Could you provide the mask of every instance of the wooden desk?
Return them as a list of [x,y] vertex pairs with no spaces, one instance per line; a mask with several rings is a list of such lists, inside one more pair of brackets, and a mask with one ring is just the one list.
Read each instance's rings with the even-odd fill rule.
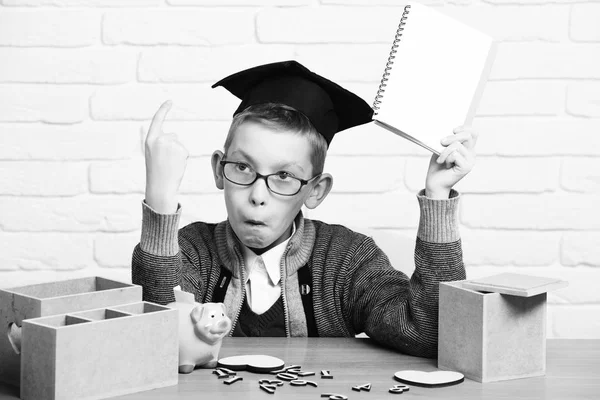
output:
[[[315,376],[304,378],[317,382],[319,387],[295,387],[286,382],[271,395],[259,389],[258,380],[264,378],[274,379],[275,375],[238,372],[244,379],[231,385],[226,385],[209,370],[196,370],[188,375],[179,375],[179,385],[117,397],[117,399],[226,399],[230,400],[275,399],[321,399],[320,395],[327,392],[343,394],[352,400],[406,399],[417,398],[472,399],[600,399],[600,340],[548,340],[547,351],[547,376],[483,384],[467,379],[459,385],[441,388],[426,388],[411,386],[410,391],[402,394],[389,394],[388,389],[397,383],[393,378],[394,372],[405,369],[431,371],[436,369],[436,360],[411,357],[380,347],[368,339],[312,338],[281,339],[277,338],[226,338],[221,353],[221,357],[245,354],[266,354],[282,358],[286,364],[300,364],[303,370],[316,372]],[[0,385],[0,399],[18,399],[18,391],[14,388]],[[350,387],[370,382],[372,386],[371,392],[355,392]],[[331,380],[320,379],[321,369],[329,369],[335,378]]]

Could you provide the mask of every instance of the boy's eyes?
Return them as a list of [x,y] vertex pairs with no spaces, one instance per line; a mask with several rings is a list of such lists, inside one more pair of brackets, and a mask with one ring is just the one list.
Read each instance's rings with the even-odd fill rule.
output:
[[280,171],[276,173],[277,178],[281,180],[285,180],[291,177],[293,177],[293,174],[289,173],[285,171]]
[[[295,177],[296,176],[292,173],[287,171],[279,171],[274,174],[278,179],[282,180],[286,180],[286,179]],[[245,163],[241,162],[237,162],[236,165],[236,169],[241,172],[250,172],[255,170],[249,165]]]
[[238,163],[237,162],[236,167],[239,171],[246,171],[247,169],[251,169],[249,165],[242,163]]

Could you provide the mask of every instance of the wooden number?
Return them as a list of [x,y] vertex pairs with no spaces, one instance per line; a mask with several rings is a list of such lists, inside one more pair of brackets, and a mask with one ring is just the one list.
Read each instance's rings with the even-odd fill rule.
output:
[[[315,372],[307,371],[299,371],[295,370],[293,371],[298,371],[293,373],[295,373],[299,376],[303,377],[306,376],[311,376],[315,375]],[[291,370],[287,372],[292,372]]]
[[296,375],[289,373],[280,373],[276,375],[278,376],[277,377],[284,380],[289,381],[297,379],[297,375]]
[[277,387],[273,385],[259,384],[260,388],[268,393],[272,394],[275,393],[276,388]]
[[284,382],[279,380],[261,379],[258,381],[259,385],[262,384],[271,385],[282,386]]
[[290,384],[296,386],[303,386],[310,385],[315,387],[319,387],[317,383],[312,381],[300,380],[297,379],[295,380],[290,381]]
[[321,378],[324,379],[333,379],[333,374],[332,376],[329,370],[321,370]]
[[289,366],[281,368],[281,369],[274,371],[269,372],[272,374],[276,374],[288,372],[293,372],[290,370],[300,370],[302,366],[298,365],[289,365]]
[[359,391],[365,390],[366,391],[370,391],[371,389],[371,383],[368,383],[366,384],[354,386],[353,385],[352,390]]
[[231,378],[224,381],[223,382],[224,384],[228,384],[229,385],[235,383],[236,381],[243,380],[243,377],[239,376],[235,376]]
[[390,394],[391,393],[400,394],[406,391],[409,391],[409,386],[405,385],[394,385],[393,387],[389,389]]
[[328,400],[348,400],[348,397],[344,395],[340,394],[330,393],[321,394],[321,397],[328,397]]

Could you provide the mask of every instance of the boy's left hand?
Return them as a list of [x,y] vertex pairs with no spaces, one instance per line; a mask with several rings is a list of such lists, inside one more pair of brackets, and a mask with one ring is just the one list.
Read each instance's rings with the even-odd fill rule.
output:
[[426,189],[426,196],[435,199],[448,199],[451,188],[467,174],[470,172],[474,165],[476,157],[475,150],[475,146],[478,134],[470,127],[464,126],[453,129],[454,135],[448,136],[441,140],[441,144],[445,147],[439,156],[433,154],[430,160],[429,168],[427,173],[425,189]]

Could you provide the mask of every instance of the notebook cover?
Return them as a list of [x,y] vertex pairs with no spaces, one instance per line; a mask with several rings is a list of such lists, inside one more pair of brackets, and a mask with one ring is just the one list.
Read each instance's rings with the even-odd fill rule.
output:
[[443,14],[434,8],[416,3],[411,3],[402,34],[398,39],[396,52],[390,60],[392,64],[380,97],[378,92],[379,105],[373,107],[376,112],[373,118],[377,124],[437,154],[444,148],[439,141],[444,137],[452,134],[452,130],[461,125],[471,125],[472,121],[481,98],[495,58],[497,46],[491,37],[461,22]]
[[553,278],[539,277],[513,273],[503,273],[479,279],[465,281],[462,286],[468,289],[487,292],[493,292],[524,297],[529,297],[568,286],[568,282]]

